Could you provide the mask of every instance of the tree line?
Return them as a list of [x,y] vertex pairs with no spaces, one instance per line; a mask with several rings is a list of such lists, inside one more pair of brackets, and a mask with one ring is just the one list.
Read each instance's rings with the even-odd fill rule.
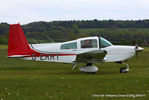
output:
[[[105,38],[106,38],[114,43],[119,44],[133,44],[137,43],[141,44],[145,41],[148,41],[149,39],[149,20],[99,20],[95,19],[93,20],[79,20],[65,21],[61,21],[43,22],[44,21],[30,23],[28,24],[22,25],[24,31],[26,36],[27,36],[27,39],[31,41],[33,39],[40,40],[40,42],[45,42],[45,37],[51,38],[55,41],[59,42],[64,41],[75,39],[80,37],[95,36],[101,36]],[[7,23],[0,23],[0,41],[1,45],[3,43],[7,44],[8,42],[9,24]]]

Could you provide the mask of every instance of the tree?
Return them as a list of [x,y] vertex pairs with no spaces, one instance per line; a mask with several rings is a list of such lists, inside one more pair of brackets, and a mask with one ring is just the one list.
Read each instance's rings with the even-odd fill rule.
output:
[[73,32],[76,34],[79,34],[79,29],[77,25],[75,24],[74,23],[72,30],[73,28]]

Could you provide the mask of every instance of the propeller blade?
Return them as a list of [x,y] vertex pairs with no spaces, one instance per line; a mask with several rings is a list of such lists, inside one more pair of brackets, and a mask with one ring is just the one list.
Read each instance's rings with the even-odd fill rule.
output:
[[145,50],[137,45],[139,44],[136,44],[135,47],[135,51],[136,59],[137,59],[139,52]]
[[138,55],[138,51],[137,53],[138,48],[138,44],[135,44],[135,55],[137,60]]

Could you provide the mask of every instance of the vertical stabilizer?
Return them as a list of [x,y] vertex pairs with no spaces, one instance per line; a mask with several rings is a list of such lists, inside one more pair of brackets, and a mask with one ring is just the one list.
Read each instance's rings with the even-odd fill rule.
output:
[[14,25],[10,25],[9,28],[9,35],[8,50],[8,57],[20,57],[18,56],[22,57],[20,56],[25,56],[29,55],[32,51],[32,50],[29,45],[23,31],[21,26],[19,25],[21,24],[12,24]]

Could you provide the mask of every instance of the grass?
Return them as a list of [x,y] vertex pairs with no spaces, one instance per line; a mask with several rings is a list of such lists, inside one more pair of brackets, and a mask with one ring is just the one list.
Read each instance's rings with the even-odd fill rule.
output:
[[130,66],[130,71],[126,74],[119,74],[119,70],[123,65],[119,64],[109,63],[99,63],[94,65],[99,66],[99,71],[95,74],[89,74],[83,73],[78,71],[78,68],[84,64],[79,64],[75,70],[71,70],[71,64],[50,63],[46,62],[41,62],[27,61],[19,59],[13,59],[7,58],[7,51],[6,46],[2,45],[4,46],[0,46],[0,99],[3,100],[120,100],[131,100],[135,98],[129,97],[102,97],[93,97],[94,94],[98,95],[102,94],[106,95],[107,94],[111,94],[115,95],[122,94],[126,95],[129,94],[145,94],[145,97],[138,97],[134,99],[139,100],[149,100],[149,48],[147,47],[143,48],[146,50],[139,55],[138,59],[134,58],[127,61]]
[[0,50],[3,49],[7,49],[9,47],[6,45],[0,45]]

